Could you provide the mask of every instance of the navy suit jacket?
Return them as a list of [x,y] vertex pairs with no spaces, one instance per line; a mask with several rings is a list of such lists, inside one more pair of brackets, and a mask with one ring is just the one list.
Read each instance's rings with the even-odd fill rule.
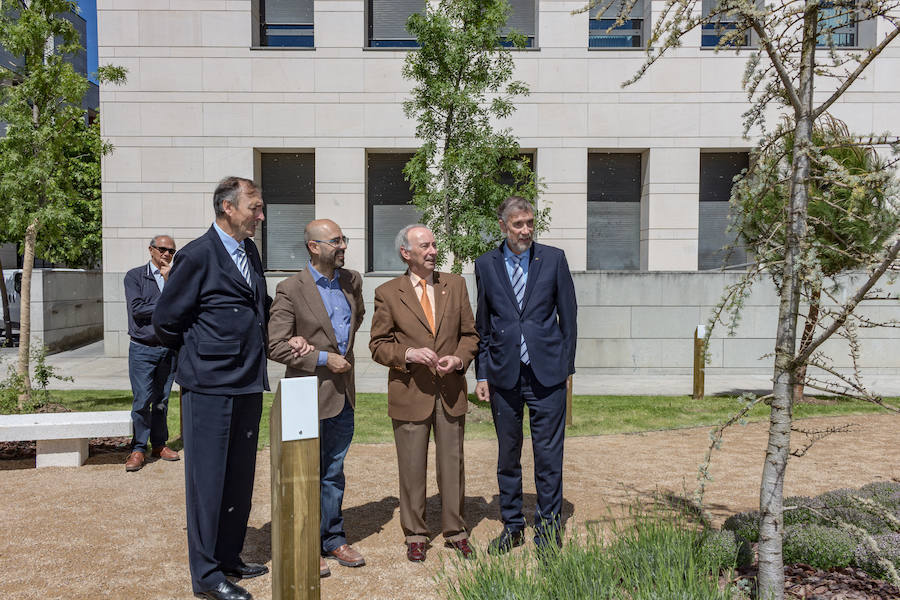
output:
[[253,285],[249,286],[226,250],[214,227],[210,227],[207,233],[188,244],[176,254],[169,276],[152,317],[152,322],[157,336],[164,345],[179,351],[176,381],[185,389],[208,394],[233,395],[254,393],[269,389],[266,368],[267,324],[271,299],[267,294],[260,257],[252,239],[244,241]]
[[159,346],[160,342],[155,333],[151,322],[151,318],[155,308],[160,293],[156,279],[150,273],[147,263],[128,271],[125,276],[124,283],[128,321],[128,332],[130,337],[137,342],[151,346]]
[[532,370],[539,383],[546,387],[558,385],[574,372],[577,331],[576,319],[577,305],[572,277],[563,250],[533,242],[530,252],[529,268],[522,309],[519,309],[508,275],[501,244],[497,249],[487,252],[475,261],[477,292],[476,328],[480,337],[478,353],[476,357],[476,378],[502,389],[514,389],[519,377],[520,351],[520,338],[524,335]]

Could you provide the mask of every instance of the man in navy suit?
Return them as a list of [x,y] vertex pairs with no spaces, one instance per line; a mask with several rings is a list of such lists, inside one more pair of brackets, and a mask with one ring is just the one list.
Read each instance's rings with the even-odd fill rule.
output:
[[167,347],[179,349],[176,379],[182,390],[182,403],[188,548],[193,590],[198,596],[215,600],[248,600],[253,596],[244,589],[225,577],[250,578],[269,572],[265,565],[244,562],[240,557],[250,513],[263,390],[269,390],[266,368],[267,324],[270,304],[258,250],[252,240],[257,224],[264,219],[262,198],[258,187],[248,179],[229,177],[219,183],[213,195],[215,222],[205,234],[185,246],[177,255],[151,321],[158,337]]
[[476,364],[476,395],[483,401],[490,402],[498,441],[498,479],[503,530],[488,549],[498,555],[524,543],[525,522],[522,510],[522,477],[521,462],[523,411],[528,406],[534,458],[537,499],[534,540],[539,547],[561,543],[560,521],[567,376],[574,373],[577,307],[573,282],[563,250],[533,242],[534,209],[527,200],[511,195],[498,208],[499,225],[506,238],[499,248],[486,253],[476,260],[477,304],[476,325],[480,338]]
[[151,318],[159,296],[165,285],[176,249],[173,239],[166,235],[156,235],[149,244],[150,261],[127,272],[124,282],[130,341],[129,348],[129,375],[133,393],[132,421],[134,433],[130,453],[125,464],[126,472],[139,471],[144,465],[148,443],[153,444],[152,457],[175,462],[180,458],[177,452],[165,446],[168,438],[167,415],[168,401],[175,373],[176,351],[164,346],[157,337],[153,329]]

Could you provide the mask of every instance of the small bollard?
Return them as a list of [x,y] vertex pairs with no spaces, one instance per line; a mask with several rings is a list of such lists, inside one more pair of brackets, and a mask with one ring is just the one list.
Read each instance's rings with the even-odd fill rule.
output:
[[270,417],[270,442],[272,498],[272,600],[320,600],[319,568],[320,542],[320,495],[317,382],[317,377],[281,379],[277,390]]
[[692,396],[694,400],[699,400],[704,397],[705,375],[704,343],[705,333],[705,327],[702,325],[698,325],[694,333],[693,378],[693,387]]

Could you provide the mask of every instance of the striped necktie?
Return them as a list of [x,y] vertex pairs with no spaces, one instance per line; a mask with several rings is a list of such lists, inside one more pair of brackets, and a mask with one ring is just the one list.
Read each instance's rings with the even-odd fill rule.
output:
[[235,252],[237,260],[237,265],[248,285],[252,287],[247,255],[245,249],[241,246],[239,246]]
[[[525,281],[524,272],[521,266],[521,261],[525,255],[512,255],[513,267],[513,272],[511,278],[511,283],[520,311],[523,305],[525,287]],[[529,356],[523,333],[520,342],[520,361],[525,364],[530,364]]]

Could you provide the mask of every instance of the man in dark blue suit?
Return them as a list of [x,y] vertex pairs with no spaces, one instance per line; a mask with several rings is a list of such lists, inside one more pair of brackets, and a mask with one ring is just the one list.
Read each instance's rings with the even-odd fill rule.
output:
[[180,458],[177,452],[165,446],[168,439],[167,414],[168,400],[174,378],[177,353],[160,342],[153,329],[151,318],[158,299],[167,279],[176,248],[173,239],[166,235],[156,235],[149,244],[150,262],[127,271],[124,282],[130,341],[129,348],[129,375],[133,393],[132,421],[134,431],[130,453],[125,464],[126,472],[139,471],[144,465],[148,442],[152,444],[154,457],[169,461],[176,461]]
[[250,578],[269,572],[264,565],[243,562],[240,556],[250,513],[263,390],[269,389],[266,371],[267,322],[270,304],[259,254],[252,240],[257,224],[264,219],[262,197],[256,185],[250,180],[230,176],[219,183],[213,196],[216,221],[204,235],[186,245],[177,255],[152,319],[158,338],[169,347],[179,350],[176,380],[182,388],[182,403],[188,545],[193,591],[199,596],[216,600],[249,600],[252,594],[230,581],[225,577]]
[[503,532],[489,545],[491,553],[502,553],[524,543],[525,522],[522,510],[522,477],[521,462],[523,411],[528,406],[533,449],[537,502],[535,518],[535,542],[540,547],[561,543],[560,521],[567,376],[574,373],[577,307],[573,282],[563,250],[533,242],[534,209],[527,200],[511,195],[498,208],[499,225],[506,238],[499,248],[486,253],[476,260],[477,304],[476,325],[480,338],[476,364],[476,395],[483,401],[490,402],[498,441],[498,478]]

